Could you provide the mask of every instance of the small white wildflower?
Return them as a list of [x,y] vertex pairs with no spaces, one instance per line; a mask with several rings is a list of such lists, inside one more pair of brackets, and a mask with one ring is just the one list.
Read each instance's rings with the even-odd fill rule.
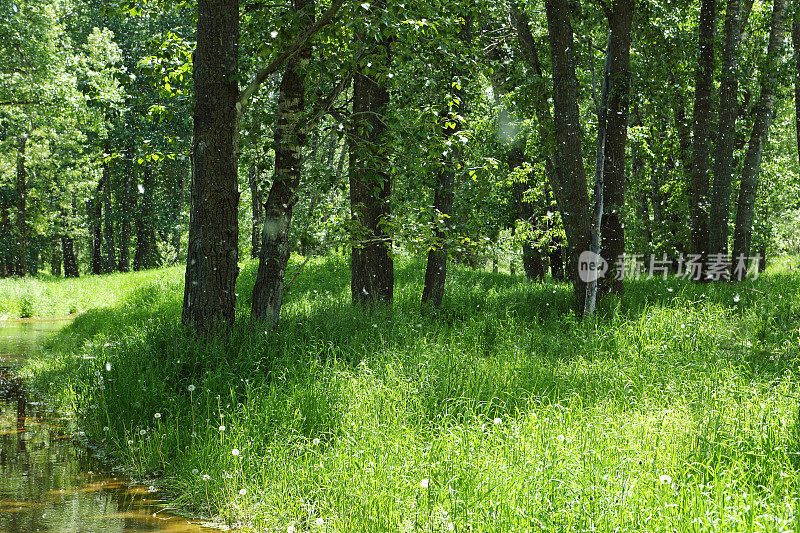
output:
[[210,475],[206,474],[203,474],[202,479],[204,481],[209,481],[210,479]]
[[236,448],[233,448],[231,454],[235,457],[240,455],[240,450]]
[[246,495],[247,491],[245,488],[243,488],[239,490],[239,494],[243,496]]
[[104,426],[103,429],[104,432],[108,432],[110,428],[108,426]]
[[226,426],[222,425],[219,426],[219,431],[222,432],[224,432],[226,430]]
[[294,525],[289,525],[287,528],[287,533],[295,533],[296,530],[295,529]]
[[150,485],[148,489],[148,492],[157,492],[157,490],[154,485]]
[[157,412],[154,414],[154,418],[156,419],[160,419],[161,417],[161,413]]
[[319,517],[320,518],[317,518],[315,522],[316,526],[321,527],[325,526],[324,525],[324,521],[323,518]]
[[134,441],[129,439],[127,442],[128,442],[128,445],[133,445],[134,443]]
[[187,387],[187,389],[189,392],[193,392],[196,388],[195,385],[191,384]]
[[426,489],[429,487],[430,481],[428,478],[425,478],[421,480],[419,485],[420,485],[421,488]]
[[271,38],[276,38],[278,34],[278,32],[273,30],[270,34]]
[[560,434],[555,438],[560,442],[564,442],[566,439],[566,437],[564,435]]
[[737,294],[733,297],[733,301],[736,303],[738,303],[739,302],[741,298],[739,294]]
[[659,478],[660,483],[664,485],[671,485],[673,480],[672,479],[668,474],[661,474]]
[[493,421],[494,424],[496,425],[500,425],[502,423],[502,419],[498,417],[495,417]]
[[106,371],[111,371],[111,364],[110,362],[106,362],[105,367]]
[[315,438],[312,440],[312,444],[315,445],[315,446],[320,444],[320,440],[319,438]]
[[667,290],[666,288],[667,292],[672,292],[675,290],[672,288],[667,288]]
[[141,429],[139,432],[140,435],[143,436],[146,434],[146,430],[145,429]]

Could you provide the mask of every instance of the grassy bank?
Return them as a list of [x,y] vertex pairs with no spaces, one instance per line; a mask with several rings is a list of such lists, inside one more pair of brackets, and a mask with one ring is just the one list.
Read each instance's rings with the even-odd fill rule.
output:
[[310,262],[289,293],[281,326],[273,336],[253,329],[246,318],[256,265],[246,264],[239,281],[240,321],[227,338],[202,345],[186,336],[179,325],[182,273],[177,269],[154,272],[108,307],[83,313],[49,345],[53,355],[30,362],[28,370],[39,385],[74,406],[87,433],[139,477],[160,477],[188,508],[260,531],[384,532],[389,531],[643,531],[798,530],[798,472],[796,428],[800,311],[800,277],[793,261],[748,285],[696,285],[675,279],[631,282],[625,299],[603,301],[600,321],[578,324],[568,311],[570,288],[562,284],[527,284],[521,278],[454,269],[445,306],[438,314],[419,310],[423,265],[408,261],[398,264],[395,308],[363,314],[349,305],[349,269],[343,259],[329,258]]
[[180,279],[183,274],[183,267],[122,274],[119,273],[68,279],[45,275],[34,278],[10,278],[0,279],[0,320],[24,318],[69,315],[92,309],[114,306],[122,303],[140,287],[159,283],[161,279]]

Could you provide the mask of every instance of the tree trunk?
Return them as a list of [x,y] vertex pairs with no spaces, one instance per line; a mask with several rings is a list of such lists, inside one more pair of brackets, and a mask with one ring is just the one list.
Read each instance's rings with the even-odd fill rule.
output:
[[787,0],[774,0],[771,18],[770,33],[766,61],[761,73],[761,89],[759,100],[754,109],[755,117],[744,161],[741,180],[735,226],[733,256],[735,260],[742,255],[749,256],[750,252],[755,203],[759,182],[759,176],[763,149],[768,137],[778,85],[778,65],[783,52],[786,24]]
[[194,117],[190,222],[182,321],[204,336],[217,326],[232,324],[235,319],[236,281],[238,274],[238,205],[239,199],[237,169],[238,131],[238,72],[239,0],[198,0],[197,45],[194,55],[195,110]]
[[[391,303],[393,299],[394,267],[391,255],[392,240],[384,225],[390,215],[391,183],[388,172],[389,158],[387,127],[384,121],[389,106],[389,93],[385,83],[391,62],[391,41],[388,37],[380,36],[373,38],[362,33],[356,39],[364,44],[366,51],[354,75],[353,88],[353,103],[350,138],[350,162],[349,167],[351,212],[353,218],[360,227],[358,242],[353,245],[351,263],[351,294],[353,303],[367,305],[379,302]],[[371,11],[382,11],[383,2],[379,2]]]
[[[602,245],[600,255],[608,261],[611,275],[620,266],[617,259],[625,253],[624,225],[622,218],[626,192],[625,162],[629,109],[630,61],[631,30],[634,11],[632,0],[614,0],[609,20],[609,41],[607,47],[607,65],[604,84],[608,92],[602,176],[602,199],[603,209],[601,226]],[[601,283],[601,291],[621,295],[623,291],[623,281],[607,274]]]
[[741,37],[740,18],[741,5],[740,0],[727,0],[725,21],[725,40],[722,61],[722,78],[720,92],[719,121],[715,145],[713,181],[711,193],[708,254],[728,254],[728,226],[733,166],[734,146],[736,120],[739,112],[738,103],[738,74],[739,46]]
[[67,235],[63,235],[61,238],[62,251],[64,263],[64,276],[68,278],[79,278],[79,273],[77,261],[74,251],[74,243],[73,238]]
[[28,274],[28,246],[29,234],[26,210],[27,208],[27,190],[26,147],[28,139],[28,133],[20,135],[18,142],[16,184],[17,208],[17,215],[16,219],[17,233],[16,267],[15,269],[18,276],[23,277]]
[[154,187],[151,167],[146,163],[143,173],[142,188],[138,203],[139,207],[135,224],[136,232],[136,247],[133,264],[134,271],[156,268],[161,263],[156,243],[156,237],[153,225],[153,209]]
[[713,100],[714,46],[714,39],[716,19],[716,0],[702,0],[699,24],[699,47],[693,118],[694,122],[693,133],[693,151],[691,181],[689,189],[689,203],[691,223],[692,251],[706,257],[708,250],[708,205],[710,164],[711,118]]
[[10,201],[11,195],[7,193],[3,195],[3,189],[0,189],[0,278],[7,278],[13,274],[13,250],[12,239],[13,233],[9,210],[11,203]]
[[258,258],[260,250],[260,238],[263,221],[263,194],[259,185],[259,175],[257,161],[252,161],[249,171],[248,182],[251,192],[252,216],[251,239],[251,258]]
[[114,271],[117,265],[116,257],[114,231],[114,226],[112,212],[112,198],[111,175],[109,163],[105,162],[103,166],[103,216],[104,226],[103,239],[105,243],[104,249],[105,253],[104,264],[104,272],[109,273]]
[[130,269],[130,248],[131,226],[131,218],[135,203],[133,193],[134,182],[137,182],[134,171],[134,164],[131,160],[127,166],[123,179],[124,183],[122,187],[122,196],[121,200],[122,206],[119,227],[119,257],[117,268],[118,272],[128,272]]
[[102,177],[94,196],[87,201],[87,207],[89,222],[89,227],[91,243],[91,271],[93,275],[103,274],[102,240],[102,205],[101,201],[102,187]]
[[62,272],[62,252],[60,238],[58,237],[53,237],[51,243],[52,241],[52,246],[50,262],[50,269],[51,275],[56,276],[61,276]]
[[569,17],[569,8],[566,0],[545,0],[553,69],[553,83],[555,159],[559,185],[553,189],[561,212],[567,239],[569,276],[573,283],[577,314],[583,313],[586,288],[578,273],[578,258],[583,251],[587,250],[589,243],[589,201],[586,176],[581,151],[581,131],[578,106],[578,83],[576,78],[572,27]]
[[[260,245],[259,266],[253,292],[251,314],[252,320],[264,320],[273,329],[278,326],[284,293],[285,273],[291,253],[289,232],[294,206],[297,201],[303,165],[303,148],[307,139],[308,118],[305,113],[305,68],[311,57],[311,46],[307,45],[300,50],[297,55],[287,62],[279,88],[278,121],[275,133],[275,161],[273,182],[264,208],[263,231]],[[315,7],[313,0],[295,0],[294,7],[305,28],[313,26]]]
[[800,9],[797,9],[794,15],[791,32],[794,54],[794,86],[795,108],[796,117],[795,118],[796,139],[798,158],[800,160]]
[[[447,271],[448,240],[451,227],[450,218],[453,206],[455,170],[461,155],[458,143],[450,143],[447,149],[447,154],[442,157],[441,165],[437,173],[434,188],[434,212],[442,217],[443,226],[436,224],[434,234],[436,241],[428,252],[422,297],[422,304],[429,304],[437,308],[441,307],[444,294]],[[440,117],[445,123],[442,133],[444,139],[447,143],[454,134],[462,129],[460,115],[465,97],[468,72],[460,66],[456,66],[448,80],[447,104]],[[462,25],[459,34],[461,44],[465,49],[470,45],[472,37],[472,19],[466,19]]]

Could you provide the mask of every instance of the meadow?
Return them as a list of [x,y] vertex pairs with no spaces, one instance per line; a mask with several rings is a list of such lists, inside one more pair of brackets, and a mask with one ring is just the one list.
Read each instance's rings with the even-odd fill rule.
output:
[[[137,479],[155,481],[185,509],[245,530],[345,532],[690,531],[797,531],[800,442],[797,427],[800,349],[800,275],[796,258],[777,260],[756,282],[697,284],[676,278],[630,281],[623,298],[604,298],[596,318],[580,323],[570,310],[571,286],[555,282],[529,283],[522,277],[453,267],[442,310],[420,309],[424,264],[414,259],[398,259],[394,307],[363,311],[350,305],[349,266],[343,257],[312,258],[290,288],[280,326],[273,334],[251,323],[248,314],[256,264],[244,263],[238,283],[239,318],[232,329],[204,344],[186,333],[180,322],[184,270],[175,268],[72,280],[0,281],[0,316],[82,313],[26,365],[25,372],[41,392],[72,413],[90,441]],[[289,280],[301,261],[290,264]]]

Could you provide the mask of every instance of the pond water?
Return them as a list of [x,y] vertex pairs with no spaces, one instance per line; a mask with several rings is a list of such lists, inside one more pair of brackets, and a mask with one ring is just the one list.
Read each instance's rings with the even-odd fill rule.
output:
[[30,398],[24,382],[18,378],[15,371],[27,355],[38,349],[42,341],[54,334],[68,322],[63,320],[0,322],[0,533],[28,533],[37,531],[94,533],[137,532],[209,532],[215,530],[200,526],[200,521],[165,513],[166,503],[146,487],[138,486],[116,473],[100,461],[70,434],[68,421],[45,405]]

